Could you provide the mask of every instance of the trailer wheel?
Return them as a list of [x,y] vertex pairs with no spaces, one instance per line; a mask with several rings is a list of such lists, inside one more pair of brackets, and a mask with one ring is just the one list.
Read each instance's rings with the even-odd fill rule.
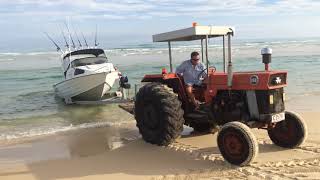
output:
[[294,148],[300,146],[305,140],[307,136],[307,127],[303,119],[297,114],[293,112],[287,111],[285,113],[285,120],[281,121],[276,124],[274,128],[268,130],[268,134],[273,143],[281,147],[288,148]]
[[181,107],[181,103],[179,99],[178,100],[178,95],[174,93],[172,89],[165,85],[158,83],[149,83],[140,89],[136,96],[135,107],[135,117],[139,131],[145,141],[152,144],[163,145],[167,145],[174,141],[181,133],[183,129],[184,120],[183,115],[184,113]]
[[232,164],[240,166],[244,166],[250,164],[254,160],[258,153],[258,144],[256,139],[249,127],[244,124],[240,122],[230,122],[224,125],[223,125],[218,135],[217,142],[218,140],[218,146],[221,153],[225,160]]

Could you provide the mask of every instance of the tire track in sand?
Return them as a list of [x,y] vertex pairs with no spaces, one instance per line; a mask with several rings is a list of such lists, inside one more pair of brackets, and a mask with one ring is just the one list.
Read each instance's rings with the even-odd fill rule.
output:
[[[212,168],[200,171],[198,170],[189,170],[189,173],[185,174],[181,174],[158,176],[151,179],[162,179],[160,180],[173,179],[213,179],[219,175],[219,179],[245,179],[250,178],[255,179],[320,179],[320,144],[306,142],[300,147],[291,150],[310,154],[319,155],[319,157],[306,159],[298,159],[278,161],[271,161],[262,163],[254,162],[251,165],[243,167],[234,166],[224,161],[223,157],[218,153],[212,153],[212,151],[189,144],[182,143],[176,141],[163,148],[179,152],[185,153],[195,159],[200,160],[209,161],[213,164]],[[272,141],[268,139],[257,139],[259,145],[273,145]],[[124,137],[123,140],[128,141],[135,141],[141,139],[140,134],[133,137]],[[217,173],[217,168],[222,171]]]
[[[295,151],[299,151],[305,153],[319,154],[319,157],[315,158],[303,159],[298,159],[278,161],[273,161],[262,163],[253,162],[251,165],[243,167],[234,166],[224,161],[223,157],[219,154],[213,153],[208,150],[188,144],[178,142],[174,142],[166,147],[167,148],[176,151],[186,153],[192,156],[193,158],[212,162],[214,166],[223,166],[227,169],[237,170],[238,174],[238,177],[251,177],[261,179],[314,179],[318,176],[320,180],[320,145],[306,142],[305,144],[300,147],[291,150]],[[262,139],[258,139],[259,145],[272,145],[271,140]],[[219,178],[226,178],[225,176]]]

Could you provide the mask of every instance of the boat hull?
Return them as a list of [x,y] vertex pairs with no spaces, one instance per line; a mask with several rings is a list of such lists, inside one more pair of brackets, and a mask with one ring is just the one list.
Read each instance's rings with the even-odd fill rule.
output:
[[54,86],[55,91],[59,97],[69,100],[76,101],[93,101],[100,100],[106,92],[108,92],[112,87],[116,79],[118,79],[118,72],[101,72],[103,73],[98,73],[81,76],[66,80],[59,83],[55,85]]

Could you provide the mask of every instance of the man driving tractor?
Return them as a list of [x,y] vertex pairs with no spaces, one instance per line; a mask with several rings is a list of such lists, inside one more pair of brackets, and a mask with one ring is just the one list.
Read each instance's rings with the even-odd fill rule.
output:
[[192,91],[194,86],[198,86],[201,85],[200,75],[204,73],[205,66],[200,61],[200,57],[199,53],[195,51],[191,53],[191,59],[184,61],[176,68],[176,73],[182,76],[183,76],[184,81],[186,86],[186,92],[189,99],[195,106],[197,109],[199,106],[199,101],[195,99],[195,97]]

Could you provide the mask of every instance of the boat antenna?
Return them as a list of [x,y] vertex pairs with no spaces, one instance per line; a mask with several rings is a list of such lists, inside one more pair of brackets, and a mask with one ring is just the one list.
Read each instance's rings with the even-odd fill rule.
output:
[[97,44],[97,26],[96,24],[95,37],[95,44],[94,44],[96,48],[99,44],[98,42]]
[[67,29],[72,43],[72,47],[75,48],[76,47],[71,34],[68,26],[66,22],[64,22],[65,25]]
[[86,39],[82,31],[81,33],[83,38],[86,46],[89,47]]
[[61,51],[63,54],[63,52],[57,43],[51,38],[47,32],[44,32],[45,34],[52,43],[56,46],[56,50],[59,51]]
[[76,37],[80,47],[82,47],[82,45],[77,33],[77,32],[73,25],[72,26],[72,27],[74,31]]

